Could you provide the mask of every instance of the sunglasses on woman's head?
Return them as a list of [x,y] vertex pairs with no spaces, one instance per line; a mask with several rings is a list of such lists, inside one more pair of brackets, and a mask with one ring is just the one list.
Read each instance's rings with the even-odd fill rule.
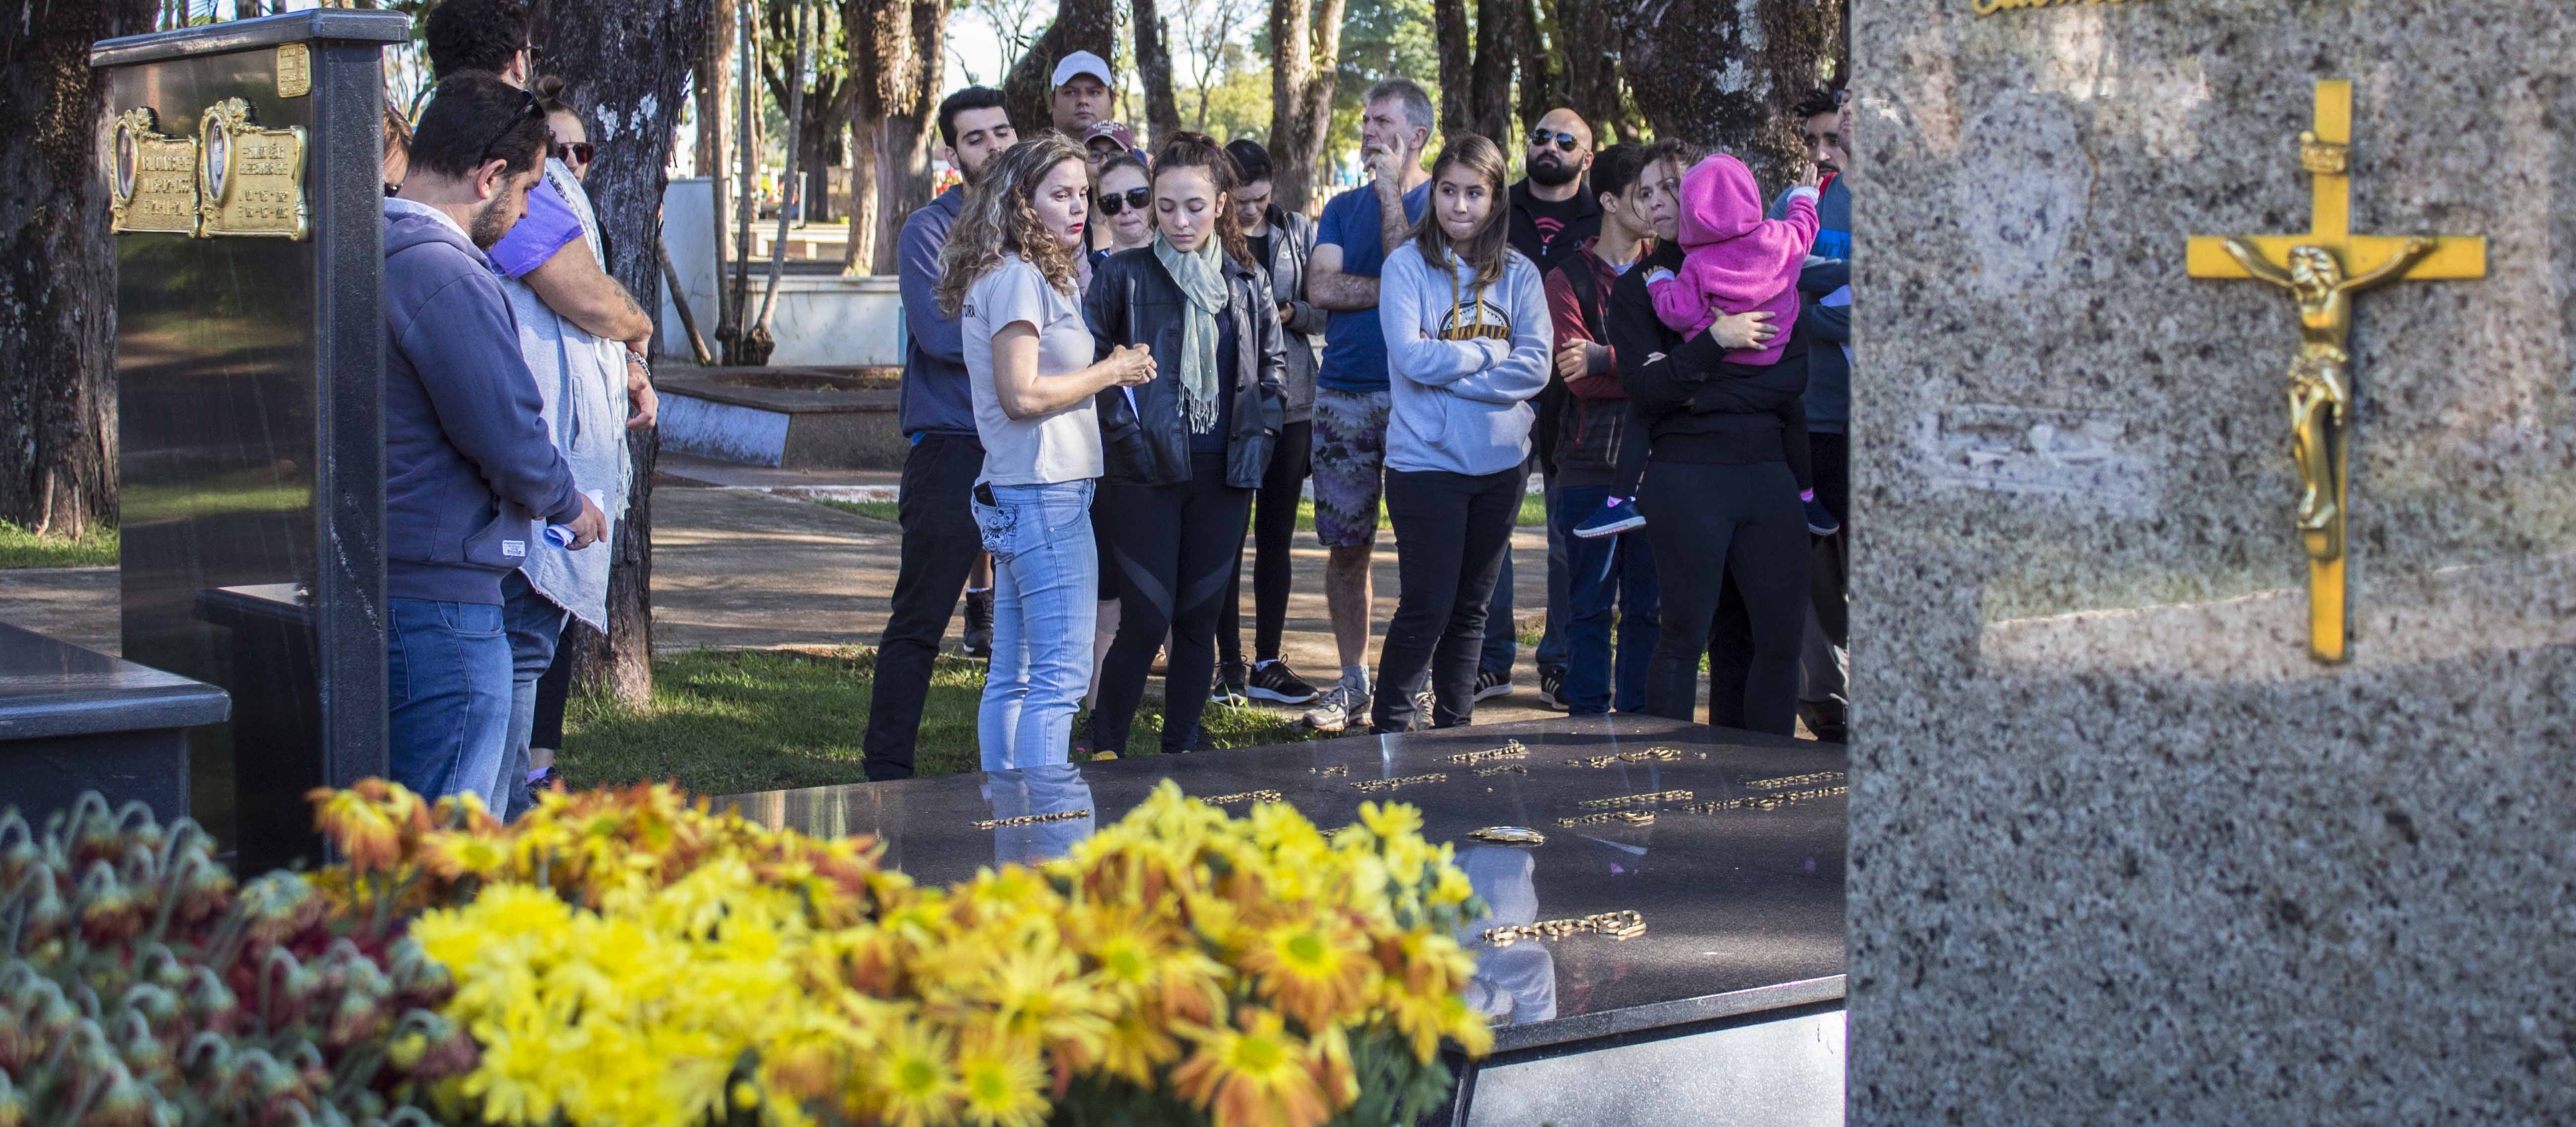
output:
[[1099,201],[1100,210],[1104,216],[1115,216],[1125,208],[1132,208],[1140,212],[1147,208],[1151,199],[1151,187],[1137,187],[1122,193],[1109,193],[1102,196]]
[[1547,145],[1552,141],[1561,151],[1570,153],[1577,150],[1581,143],[1578,138],[1567,132],[1549,130],[1542,128],[1534,130],[1530,136],[1530,144],[1534,147]]
[[552,152],[555,157],[569,165],[587,165],[593,161],[596,149],[593,142],[579,142],[559,143],[553,146]]

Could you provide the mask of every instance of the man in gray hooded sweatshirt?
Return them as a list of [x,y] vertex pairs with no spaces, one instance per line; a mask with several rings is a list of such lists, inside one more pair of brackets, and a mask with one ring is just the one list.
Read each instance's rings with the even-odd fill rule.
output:
[[414,136],[409,172],[398,193],[384,202],[386,570],[390,704],[388,755],[393,778],[426,797],[471,792],[493,807],[500,788],[511,707],[512,652],[503,628],[503,578],[524,564],[549,523],[568,526],[571,549],[587,549],[607,532],[604,512],[579,491],[541,416],[542,399],[522,355],[516,321],[486,249],[499,241],[523,213],[549,137],[536,97],[487,74],[467,73],[442,81]]

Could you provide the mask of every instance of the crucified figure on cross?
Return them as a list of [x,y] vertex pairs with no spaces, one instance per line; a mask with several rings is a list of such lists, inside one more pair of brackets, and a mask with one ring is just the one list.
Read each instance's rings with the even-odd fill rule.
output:
[[2292,452],[2304,485],[2296,516],[2309,557],[2321,561],[2339,559],[2344,552],[2340,501],[2344,479],[2342,432],[2352,405],[2348,347],[2353,318],[2351,294],[2397,279],[2437,247],[2434,239],[2410,237],[2390,259],[2361,274],[2346,278],[2335,255],[2324,247],[2303,244],[2290,249],[2287,269],[2270,262],[2252,242],[2240,236],[2225,239],[2226,250],[2252,277],[2287,289],[2298,304],[2302,345],[2288,372],[2288,395],[2293,425]]

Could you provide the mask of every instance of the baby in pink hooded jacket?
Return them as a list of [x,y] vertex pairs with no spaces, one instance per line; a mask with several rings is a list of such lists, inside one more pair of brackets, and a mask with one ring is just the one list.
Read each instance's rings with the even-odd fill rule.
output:
[[[1650,276],[1647,286],[1660,321],[1688,338],[1705,330],[1720,316],[1763,310],[1773,313],[1772,323],[1785,329],[1796,321],[1799,310],[1796,283],[1819,229],[1815,186],[1805,183],[1789,192],[1783,220],[1766,219],[1763,202],[1752,174],[1737,157],[1721,153],[1704,159],[1684,176],[1681,184],[1678,241],[1686,256],[1678,274]],[[1764,347],[1728,351],[1725,362],[1754,366],[1776,364],[1789,339],[1785,330]]]

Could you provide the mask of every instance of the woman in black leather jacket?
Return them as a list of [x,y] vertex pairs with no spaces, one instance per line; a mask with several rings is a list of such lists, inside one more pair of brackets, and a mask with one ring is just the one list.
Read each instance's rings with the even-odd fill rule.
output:
[[1184,132],[1163,145],[1153,165],[1155,243],[1115,254],[1097,266],[1084,307],[1102,356],[1118,345],[1148,346],[1161,374],[1149,384],[1102,393],[1097,403],[1107,464],[1097,510],[1109,534],[1122,604],[1120,627],[1103,669],[1093,725],[1095,751],[1123,753],[1154,654],[1169,636],[1162,751],[1193,751],[1214,673],[1214,634],[1230,576],[1245,536],[1251,498],[1263,478],[1283,422],[1281,330],[1267,272],[1251,264],[1228,197],[1237,177],[1232,159],[1207,135]]

